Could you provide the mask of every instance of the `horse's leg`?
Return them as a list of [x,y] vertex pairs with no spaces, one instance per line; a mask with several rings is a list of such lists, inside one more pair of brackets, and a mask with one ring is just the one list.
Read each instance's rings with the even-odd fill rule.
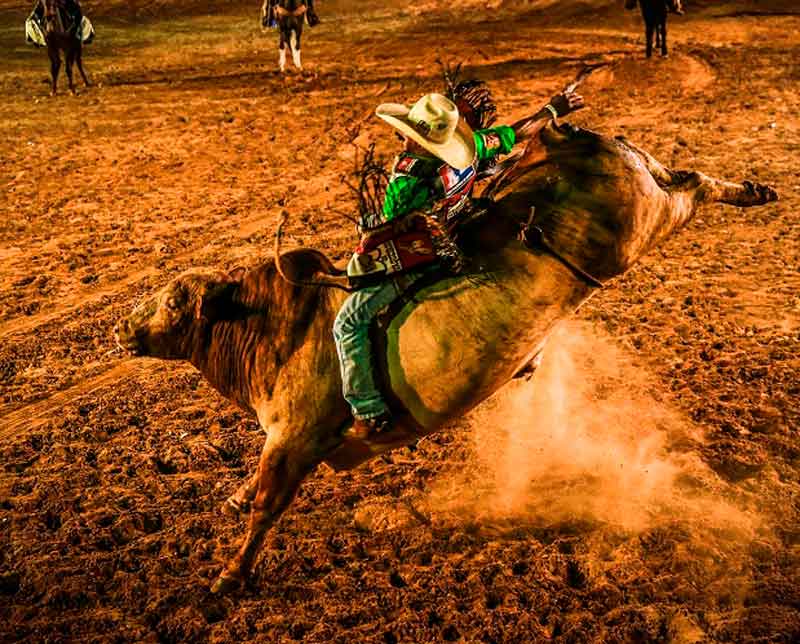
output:
[[86,75],[82,64],[82,46],[78,46],[76,53],[76,60],[77,66],[83,81],[86,87],[90,87],[91,84]]
[[237,489],[237,491],[226,500],[223,506],[223,512],[235,516],[250,510],[250,505],[257,492],[260,474],[256,473]]
[[285,72],[286,60],[286,50],[285,52],[286,40],[287,40],[285,31],[282,23],[279,27],[280,36],[279,45],[279,67],[281,72]]
[[660,25],[661,41],[661,53],[664,57],[668,56],[667,41],[667,17],[665,16],[663,21]]
[[302,70],[301,55],[301,47],[302,21],[297,21],[297,25],[294,32],[295,40],[291,42],[293,63],[296,68]]
[[51,77],[52,79],[51,96],[55,96],[57,92],[57,81],[61,62],[58,48],[48,43],[48,53],[51,64]]
[[288,506],[306,475],[321,461],[340,440],[334,432],[330,432],[329,440],[321,439],[320,430],[310,426],[304,429],[270,428],[260,460],[258,472],[258,488],[252,505],[247,532],[238,553],[229,562],[211,588],[212,592],[219,593],[234,589],[249,575],[258,552],[269,529]]
[[74,47],[68,46],[65,52],[65,64],[66,72],[68,79],[68,83],[70,92],[74,95],[75,93],[75,89],[73,79],[72,70],[75,59],[75,51]]
[[653,43],[654,31],[654,25],[648,21],[646,24],[646,57],[649,58],[652,56]]

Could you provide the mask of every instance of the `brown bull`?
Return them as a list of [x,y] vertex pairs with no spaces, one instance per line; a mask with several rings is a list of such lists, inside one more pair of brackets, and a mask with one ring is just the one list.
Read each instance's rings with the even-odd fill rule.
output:
[[[488,220],[465,232],[464,242],[473,248],[481,274],[447,278],[423,288],[399,308],[386,330],[382,354],[390,394],[407,412],[399,420],[408,432],[398,443],[429,433],[464,414],[502,386],[539,351],[554,324],[575,312],[605,281],[621,274],[672,232],[686,224],[701,203],[723,202],[740,206],[760,205],[778,198],[767,186],[722,182],[698,173],[674,173],[628,143],[569,127],[547,127],[518,160],[496,178],[490,190],[497,208]],[[305,476],[324,460],[339,468],[350,467],[389,446],[368,446],[344,435],[352,419],[342,396],[338,362],[331,329],[345,294],[318,286],[296,286],[283,279],[273,261],[247,272],[190,271],[172,281],[119,325],[119,342],[135,354],[191,361],[222,394],[254,413],[267,434],[257,473],[226,502],[227,509],[251,508],[245,541],[211,588],[216,592],[235,587],[248,575],[267,530],[287,507]],[[323,254],[302,248],[283,255],[279,263],[290,280],[297,282],[335,272]],[[539,244],[524,245],[517,234],[535,205]]]

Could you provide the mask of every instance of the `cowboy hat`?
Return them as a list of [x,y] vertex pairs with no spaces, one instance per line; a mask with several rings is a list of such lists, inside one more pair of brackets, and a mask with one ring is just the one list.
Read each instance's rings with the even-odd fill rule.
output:
[[379,105],[376,110],[376,115],[406,136],[449,165],[459,170],[463,170],[471,166],[475,158],[476,150],[473,132],[460,116],[456,105],[446,97],[440,94],[432,93],[424,96],[409,108],[403,105],[391,103]]

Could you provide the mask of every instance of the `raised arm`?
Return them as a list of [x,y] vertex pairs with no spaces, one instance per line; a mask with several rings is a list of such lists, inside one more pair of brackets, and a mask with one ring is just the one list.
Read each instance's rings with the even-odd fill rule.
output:
[[529,139],[538,134],[549,121],[559,117],[563,117],[584,107],[585,103],[583,97],[574,91],[565,91],[551,98],[550,102],[533,115],[522,119],[511,126],[515,132],[517,141]]

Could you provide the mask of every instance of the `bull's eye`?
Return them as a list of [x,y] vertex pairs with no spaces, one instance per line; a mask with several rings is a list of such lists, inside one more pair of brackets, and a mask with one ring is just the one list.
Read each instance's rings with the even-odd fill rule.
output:
[[166,304],[167,308],[173,311],[178,309],[178,302],[176,298],[175,297],[171,297],[167,299]]

